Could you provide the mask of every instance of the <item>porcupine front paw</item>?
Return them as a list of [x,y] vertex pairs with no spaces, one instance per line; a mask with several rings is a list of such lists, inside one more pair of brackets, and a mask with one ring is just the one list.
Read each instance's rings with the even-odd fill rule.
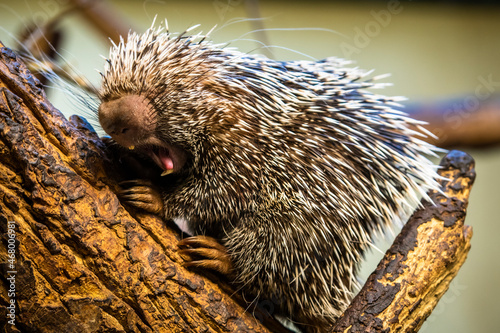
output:
[[232,262],[226,248],[215,239],[207,236],[194,236],[181,240],[178,244],[180,254],[185,261],[185,266],[212,270],[222,274],[229,278],[233,277],[234,272]]
[[117,193],[121,201],[126,204],[143,210],[156,215],[162,215],[164,206],[162,196],[154,187],[150,181],[146,180],[131,180],[122,182],[119,185],[123,188]]

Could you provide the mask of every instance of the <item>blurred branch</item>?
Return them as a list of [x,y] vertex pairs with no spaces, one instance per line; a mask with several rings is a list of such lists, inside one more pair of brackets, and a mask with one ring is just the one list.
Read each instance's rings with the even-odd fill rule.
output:
[[69,0],[79,11],[79,12],[95,29],[101,33],[103,37],[110,39],[117,44],[120,40],[120,36],[126,37],[131,27],[128,21],[113,8],[105,0]]
[[476,103],[471,105],[467,105],[467,97],[462,101],[448,101],[443,103],[425,104],[411,107],[406,110],[413,118],[429,122],[425,127],[437,137],[437,139],[429,138],[428,141],[436,146],[444,148],[459,147],[485,147],[500,144],[500,97],[496,96],[482,102],[478,102],[478,98],[468,100]]
[[60,64],[58,60],[59,53],[61,46],[61,40],[64,35],[65,31],[58,26],[60,22],[70,14],[75,12],[82,15],[105,39],[111,39],[113,42],[118,43],[122,35],[125,39],[128,34],[128,24],[123,24],[127,21],[117,13],[118,12],[107,4],[105,0],[70,0],[71,4],[66,8],[53,17],[45,24],[40,26],[30,25],[25,30],[20,33],[20,52],[26,62],[28,67],[45,86],[47,80],[45,76],[46,72],[52,72],[66,81],[73,82],[81,88],[91,93],[95,93],[96,89],[92,85],[86,78],[78,74],[68,64]]

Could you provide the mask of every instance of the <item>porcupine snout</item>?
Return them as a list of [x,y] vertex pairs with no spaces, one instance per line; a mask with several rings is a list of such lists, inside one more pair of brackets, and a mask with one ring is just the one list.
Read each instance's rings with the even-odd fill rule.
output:
[[99,121],[105,132],[111,136],[117,143],[125,147],[132,147],[141,142],[141,140],[150,135],[154,129],[154,122],[150,119],[152,114],[149,100],[139,95],[127,95],[122,97],[103,102],[100,106],[98,112]]

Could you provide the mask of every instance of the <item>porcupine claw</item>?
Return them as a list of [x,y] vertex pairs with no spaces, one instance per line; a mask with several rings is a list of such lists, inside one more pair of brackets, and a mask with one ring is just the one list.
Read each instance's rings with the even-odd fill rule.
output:
[[123,188],[118,193],[120,200],[128,205],[138,208],[153,214],[163,216],[163,200],[159,192],[155,189],[150,181],[144,180],[130,180],[122,182],[119,185]]
[[213,270],[222,274],[228,277],[232,277],[234,272],[231,259],[225,247],[219,243],[216,239],[206,236],[193,236],[182,240],[178,243],[179,253],[185,261],[184,265],[187,267],[194,267]]

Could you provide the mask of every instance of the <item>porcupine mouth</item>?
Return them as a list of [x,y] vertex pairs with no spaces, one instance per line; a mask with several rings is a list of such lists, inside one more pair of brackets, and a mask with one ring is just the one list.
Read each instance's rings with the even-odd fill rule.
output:
[[149,156],[163,171],[161,175],[162,176],[168,175],[178,171],[182,168],[185,162],[185,153],[179,148],[172,145],[163,145],[149,144],[137,148]]
[[164,170],[160,176],[164,176],[170,174],[174,172],[174,165],[172,157],[170,156],[170,152],[168,149],[161,147],[153,147],[147,151],[148,154],[153,161]]

